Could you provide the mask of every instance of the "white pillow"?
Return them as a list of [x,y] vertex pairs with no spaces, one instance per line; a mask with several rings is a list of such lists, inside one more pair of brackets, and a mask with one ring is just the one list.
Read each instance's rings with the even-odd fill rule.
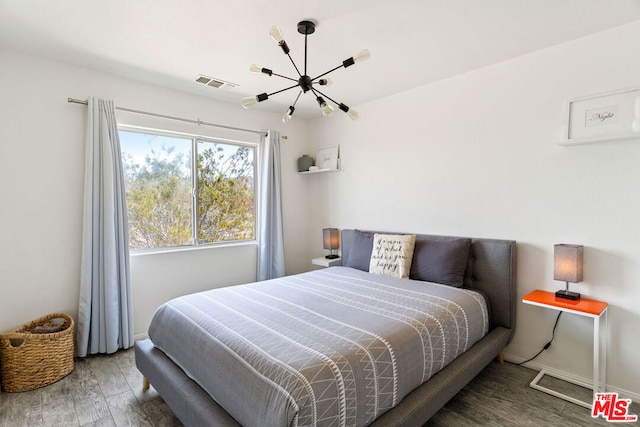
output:
[[374,234],[373,248],[370,260],[369,272],[376,274],[395,277],[408,278],[411,266],[415,245],[416,235],[398,235]]

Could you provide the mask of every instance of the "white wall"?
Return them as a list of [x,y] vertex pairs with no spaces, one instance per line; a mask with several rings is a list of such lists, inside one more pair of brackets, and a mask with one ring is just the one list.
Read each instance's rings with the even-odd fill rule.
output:
[[[238,105],[215,102],[208,98],[173,91],[90,70],[6,51],[0,51],[0,192],[0,332],[6,332],[45,314],[61,311],[76,316],[78,302],[86,106],[66,103],[68,97],[82,99],[93,96],[114,100],[119,106],[239,127],[264,130],[273,128],[288,136],[283,142],[283,186],[287,273],[295,273],[308,269],[310,256],[305,244],[308,227],[307,181],[296,173],[296,159],[307,150],[307,123],[297,121],[283,127],[279,114],[244,110]],[[145,334],[154,308],[174,296],[220,286],[254,281],[256,277],[256,244],[132,256],[131,266],[136,335]],[[162,128],[170,125],[165,121],[136,114],[117,112],[118,120],[126,124]],[[171,121],[171,127],[185,131],[216,136],[230,136],[228,132]]]
[[[318,202],[312,221],[312,229],[330,226],[511,239],[518,241],[518,298],[537,288],[554,291],[565,284],[553,281],[553,244],[570,243],[585,245],[585,281],[572,287],[585,295],[610,302],[607,383],[635,398],[640,398],[640,307],[640,166],[640,140],[568,147],[559,146],[568,99],[640,85],[640,56],[635,54],[640,36],[640,22],[635,23],[360,106],[361,120],[355,123],[335,117],[330,122],[320,119],[312,121],[310,132],[316,146],[340,144],[343,172],[325,176],[313,183]],[[592,320],[565,314],[561,319],[556,341],[537,361],[537,366],[545,366],[584,378],[592,377]],[[550,339],[555,312],[518,303],[516,336],[506,351],[511,359],[521,361],[533,355]],[[425,58],[426,66],[438,58]]]

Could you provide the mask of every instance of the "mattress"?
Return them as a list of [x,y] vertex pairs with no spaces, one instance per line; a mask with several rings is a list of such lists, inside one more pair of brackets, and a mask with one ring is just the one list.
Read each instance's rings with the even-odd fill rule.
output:
[[299,426],[366,425],[394,406],[407,394],[424,382],[484,336],[489,326],[487,306],[482,295],[473,291],[430,283],[380,276],[345,267],[332,268],[246,285],[217,289],[174,299],[157,309],[148,332],[155,346],[161,350],[243,426]]

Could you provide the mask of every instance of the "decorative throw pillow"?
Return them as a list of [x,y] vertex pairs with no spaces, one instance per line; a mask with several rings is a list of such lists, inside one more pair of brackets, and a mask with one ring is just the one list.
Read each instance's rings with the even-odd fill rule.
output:
[[373,249],[371,255],[369,269],[371,273],[388,276],[404,278],[408,278],[409,276],[416,239],[416,235],[400,235],[374,234]]
[[364,271],[369,271],[369,267],[373,244],[374,235],[371,233],[367,233],[356,230],[352,240],[347,260],[344,266],[358,269]]
[[471,243],[471,239],[463,238],[455,238],[448,240],[418,240],[415,245],[414,255],[411,267],[410,278],[417,280],[438,283],[458,287],[463,286],[464,274],[467,265]]

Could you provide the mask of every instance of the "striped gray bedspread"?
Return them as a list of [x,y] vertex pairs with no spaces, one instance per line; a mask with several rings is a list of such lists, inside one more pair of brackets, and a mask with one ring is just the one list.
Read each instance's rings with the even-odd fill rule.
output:
[[217,289],[174,299],[157,309],[148,332],[156,347],[162,350],[243,426],[364,426],[394,406],[406,395],[428,379],[487,333],[489,322],[485,300],[481,295],[472,291],[424,282],[380,276],[345,267],[331,268],[245,285]]

